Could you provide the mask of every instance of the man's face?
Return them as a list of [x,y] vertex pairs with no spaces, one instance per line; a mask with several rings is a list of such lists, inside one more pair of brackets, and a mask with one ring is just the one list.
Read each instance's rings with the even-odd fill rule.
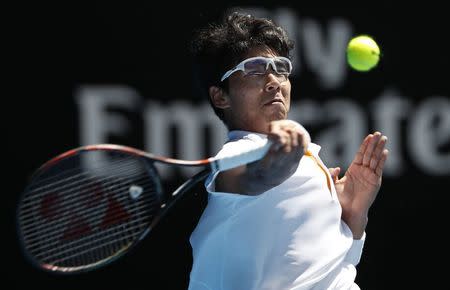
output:
[[[291,84],[288,78],[276,74],[270,66],[266,74],[260,75],[245,75],[242,71],[238,71],[232,74],[229,78],[229,83],[228,106],[225,110],[225,117],[229,124],[230,129],[235,129],[251,131],[263,133],[267,133],[271,121],[286,119],[290,106],[290,100]],[[247,58],[259,56],[268,57],[273,57],[278,56],[269,50],[265,49],[252,49],[246,57]]]

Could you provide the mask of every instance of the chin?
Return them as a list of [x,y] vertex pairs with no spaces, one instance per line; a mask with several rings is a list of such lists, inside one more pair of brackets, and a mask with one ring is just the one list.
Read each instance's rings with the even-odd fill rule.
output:
[[287,111],[285,107],[283,106],[276,106],[278,107],[273,107],[270,113],[270,120],[272,121],[279,120],[283,120],[287,118]]
[[281,113],[276,114],[272,114],[269,119],[269,121],[273,121],[284,120],[287,118],[287,114],[283,113],[279,112]]

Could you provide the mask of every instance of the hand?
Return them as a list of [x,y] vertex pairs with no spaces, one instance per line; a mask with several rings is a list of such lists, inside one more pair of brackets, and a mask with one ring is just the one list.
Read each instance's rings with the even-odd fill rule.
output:
[[281,150],[282,152],[289,153],[293,150],[301,149],[305,152],[311,141],[310,135],[303,126],[298,123],[294,121],[288,120],[279,120],[277,121],[272,121],[270,124],[268,137],[273,143],[271,150],[273,152],[277,152]]
[[268,138],[272,141],[272,145],[269,151],[263,159],[257,164],[260,175],[273,185],[278,185],[293,174],[296,170],[300,160],[307,149],[311,140],[309,133],[299,123],[289,120],[277,120],[270,123]]
[[338,176],[341,168],[331,168],[329,169],[334,181],[335,186],[342,209],[342,218],[351,229],[355,239],[361,238],[367,225],[368,211],[374,201],[381,186],[383,169],[388,154],[388,150],[384,148],[387,141],[387,137],[382,135],[379,131],[367,136],[362,143],[360,148],[345,174],[340,180]]

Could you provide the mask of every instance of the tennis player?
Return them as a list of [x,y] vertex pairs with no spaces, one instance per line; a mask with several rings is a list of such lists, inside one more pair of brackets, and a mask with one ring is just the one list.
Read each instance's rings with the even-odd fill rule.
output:
[[228,139],[217,155],[226,156],[258,146],[268,138],[274,143],[266,156],[259,161],[223,172],[216,171],[211,173],[204,183],[209,194],[207,206],[190,238],[193,257],[193,263],[190,275],[189,290],[207,290],[360,289],[355,282],[356,266],[360,261],[366,236],[368,213],[380,189],[383,169],[389,151],[385,147],[387,138],[378,132],[367,135],[346,172],[340,177],[340,168],[327,168],[319,156],[321,147],[311,142],[310,136],[303,126],[289,119],[291,84],[289,78],[292,68],[290,53],[294,46],[284,29],[269,19],[255,17],[235,12],[224,18],[224,22],[212,24],[198,31],[192,43],[199,75],[215,112],[228,128]]

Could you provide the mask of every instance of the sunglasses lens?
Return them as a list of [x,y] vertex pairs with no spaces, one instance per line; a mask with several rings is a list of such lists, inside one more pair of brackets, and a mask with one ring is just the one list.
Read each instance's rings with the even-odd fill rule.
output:
[[258,59],[254,59],[249,61],[244,64],[245,74],[255,75],[256,74],[265,74],[268,61],[265,59],[262,58]]
[[276,72],[280,74],[288,74],[291,72],[291,68],[290,64],[287,60],[283,59],[275,58],[274,61],[276,68]]

